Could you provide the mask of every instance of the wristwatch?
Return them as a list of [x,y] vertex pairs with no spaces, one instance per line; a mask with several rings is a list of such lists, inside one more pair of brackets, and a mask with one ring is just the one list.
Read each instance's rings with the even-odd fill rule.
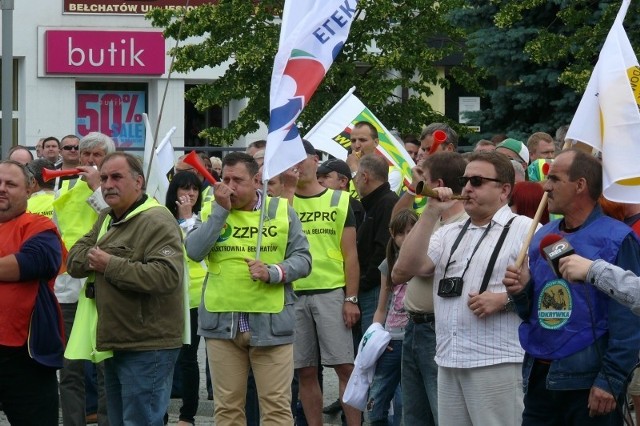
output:
[[358,297],[356,296],[349,296],[344,298],[344,302],[349,302],[355,304],[359,303],[358,302]]
[[509,295],[507,301],[504,306],[504,310],[507,312],[515,312],[516,310],[515,303],[511,295]]

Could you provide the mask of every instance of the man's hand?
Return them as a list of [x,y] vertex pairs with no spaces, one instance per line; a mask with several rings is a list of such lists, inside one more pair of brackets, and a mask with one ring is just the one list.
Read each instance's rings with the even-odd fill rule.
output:
[[516,269],[514,265],[508,266],[503,281],[507,291],[510,295],[514,295],[519,293],[523,291],[530,279],[530,275],[528,265],[528,258],[525,258],[524,262],[520,269]]
[[352,328],[356,324],[360,317],[360,311],[358,305],[350,302],[343,302],[343,319],[345,324],[347,328]]
[[295,194],[300,173],[297,165],[286,170],[281,174],[283,187],[282,190],[281,197],[288,199],[290,204],[292,205]]
[[571,282],[585,281],[590,267],[593,261],[574,254],[560,259],[559,262],[559,270],[563,278],[568,281]]
[[414,189],[418,182],[423,181],[425,180],[424,176],[424,172],[421,166],[416,165],[411,169],[412,173],[412,178],[411,185]]
[[79,166],[77,167],[80,171],[79,175],[85,180],[87,184],[93,192],[101,186],[100,174],[98,170],[93,166]]
[[595,386],[591,387],[589,396],[588,400],[589,416],[592,417],[603,415],[605,415],[615,410],[616,406],[616,401],[613,395]]
[[346,162],[349,166],[352,172],[357,172],[359,164],[361,153],[360,154],[353,152],[352,153],[348,155]]
[[468,293],[469,299],[467,303],[470,310],[479,318],[484,318],[493,314],[502,311],[506,302],[504,293],[491,293],[486,291],[480,294],[476,292]]
[[229,211],[232,209],[231,200],[230,198],[234,191],[226,185],[222,183],[217,183],[214,188],[214,197],[216,202],[222,207]]
[[451,189],[446,187],[436,187],[432,190],[437,193],[438,197],[430,198],[427,207],[426,211],[430,212],[440,217],[443,212],[451,208],[458,200],[452,200],[453,193]]
[[254,280],[259,280],[266,283],[269,283],[269,274],[268,269],[266,264],[259,260],[252,259],[246,258],[245,260],[249,268],[250,277]]
[[112,255],[109,254],[96,246],[90,249],[87,256],[88,260],[88,265],[89,269],[102,273],[104,273]]

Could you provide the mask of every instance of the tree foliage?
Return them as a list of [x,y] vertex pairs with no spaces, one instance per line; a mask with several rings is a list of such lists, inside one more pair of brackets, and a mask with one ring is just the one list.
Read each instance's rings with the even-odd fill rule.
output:
[[[473,56],[472,60],[490,78],[486,93],[490,105],[474,117],[482,126],[495,132],[506,132],[511,136],[523,138],[535,131],[546,131],[551,133],[559,126],[570,122],[598,57],[599,52],[622,1],[560,0],[497,0],[487,1],[472,0],[464,7],[453,12],[452,20],[467,32],[468,53]],[[633,46],[638,37],[640,4],[632,2],[624,22]]]
[[[451,55],[463,51],[464,33],[447,19],[450,12],[464,4],[464,0],[450,0],[435,2],[428,0],[359,0],[356,18],[345,46],[300,117],[299,124],[303,135],[353,86],[357,87],[356,95],[389,127],[395,127],[402,133],[417,133],[425,123],[447,120],[432,109],[426,99],[432,92],[432,86],[448,87],[451,78],[468,87],[477,89],[473,73],[463,64],[444,77],[438,73],[437,64]],[[246,98],[249,102],[236,119],[230,122],[227,128],[208,128],[199,135],[214,145],[229,144],[240,137],[257,130],[260,122],[269,123],[269,88],[274,56],[277,51],[283,0],[220,0],[215,4],[200,6],[189,11],[155,8],[149,15],[154,26],[164,28],[165,36],[180,40],[180,45],[170,52],[175,55],[174,69],[182,73],[207,67],[227,67],[221,78],[195,87],[185,94],[201,110]],[[407,88],[409,95],[403,99],[392,94],[399,87]]]

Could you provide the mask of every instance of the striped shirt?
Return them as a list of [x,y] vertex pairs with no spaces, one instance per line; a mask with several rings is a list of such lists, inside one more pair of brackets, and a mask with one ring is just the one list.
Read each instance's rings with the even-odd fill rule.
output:
[[[491,227],[478,245],[488,225],[480,227],[470,224],[453,255],[447,273],[446,277],[460,277],[469,262],[469,266],[463,277],[464,284],[461,297],[444,298],[437,295],[438,283],[443,278],[445,269],[453,244],[463,228],[465,222],[458,222],[442,227],[433,234],[430,240],[428,255],[435,265],[434,280],[434,303],[436,323],[436,362],[439,366],[455,368],[469,368],[487,366],[505,363],[522,363],[524,352],[519,343],[518,328],[521,321],[516,313],[501,311],[484,318],[477,317],[467,305],[469,293],[479,291],[490,258],[505,225],[513,216],[517,216],[512,224],[495,263],[486,292],[503,293],[507,290],[502,283],[507,266],[514,264],[531,223],[531,218],[514,215],[508,206],[503,206],[494,215],[491,221]],[[477,249],[470,262],[468,261],[477,245]]]

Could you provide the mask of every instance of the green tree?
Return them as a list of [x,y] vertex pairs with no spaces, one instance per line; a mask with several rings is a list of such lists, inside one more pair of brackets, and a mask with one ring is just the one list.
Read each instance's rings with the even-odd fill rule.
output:
[[[353,86],[357,87],[356,95],[389,127],[395,127],[402,133],[417,133],[425,123],[447,120],[432,109],[425,98],[431,94],[433,86],[447,87],[452,79],[470,88],[477,87],[471,70],[463,66],[455,67],[443,79],[435,64],[463,48],[464,33],[447,20],[448,13],[464,4],[464,0],[447,0],[436,2],[429,0],[359,0],[356,17],[346,44],[300,117],[299,126],[302,134],[309,129]],[[229,144],[239,137],[257,130],[259,122],[268,123],[270,78],[275,54],[277,50],[283,0],[221,0],[216,4],[201,6],[189,11],[156,9],[149,14],[154,26],[164,28],[165,36],[180,40],[180,45],[170,52],[176,56],[174,67],[175,71],[186,72],[202,68],[228,66],[219,80],[197,86],[185,94],[200,111],[216,105],[225,105],[232,100],[248,98],[248,105],[226,129],[208,127],[200,135],[214,145]],[[408,94],[404,99],[391,95],[397,87],[407,88]],[[194,38],[202,41],[193,44]]]
[[[490,2],[474,0],[451,14],[452,22],[463,28],[468,33],[467,48],[475,65],[483,69],[489,79],[485,93],[490,105],[474,117],[483,127],[496,133],[501,132],[523,139],[534,131],[546,131],[552,133],[559,126],[569,123],[576,109],[598,57],[599,52],[622,1],[552,0],[494,0]],[[633,45],[635,40],[639,40],[640,6],[637,2],[632,2],[624,22]]]

